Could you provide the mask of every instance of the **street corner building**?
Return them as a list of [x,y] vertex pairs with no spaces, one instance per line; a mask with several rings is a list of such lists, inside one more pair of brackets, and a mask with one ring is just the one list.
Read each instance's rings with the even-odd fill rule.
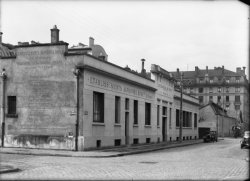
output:
[[[123,68],[108,61],[108,56],[103,47],[95,43],[93,38],[89,37],[89,45],[79,44],[69,48],[68,43],[59,40],[59,30],[55,25],[51,30],[51,43],[27,42],[20,42],[15,46],[3,43],[1,34],[0,50],[1,86],[0,96],[1,102],[1,145],[7,147],[20,147],[73,150],[87,150],[125,145],[153,143],[165,141],[175,141],[179,139],[179,114],[181,93],[174,89],[176,81],[170,73],[158,65],[152,64],[150,73],[143,68],[146,60],[142,59],[142,69],[139,73],[127,67]],[[197,121],[199,116],[199,99],[183,94],[183,139],[198,139]]]

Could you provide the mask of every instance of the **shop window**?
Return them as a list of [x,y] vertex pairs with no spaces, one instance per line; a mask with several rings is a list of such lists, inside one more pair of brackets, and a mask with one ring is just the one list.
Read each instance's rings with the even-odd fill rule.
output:
[[145,125],[151,125],[151,104],[149,103],[145,103]]
[[16,113],[16,96],[8,96],[8,114],[11,115],[15,115]]
[[134,100],[134,124],[137,125],[138,123],[138,101],[136,100]]
[[104,121],[104,95],[103,93],[95,92],[93,94],[93,121],[95,122],[99,122],[103,123]]
[[115,97],[115,123],[120,123],[120,97],[116,96]]

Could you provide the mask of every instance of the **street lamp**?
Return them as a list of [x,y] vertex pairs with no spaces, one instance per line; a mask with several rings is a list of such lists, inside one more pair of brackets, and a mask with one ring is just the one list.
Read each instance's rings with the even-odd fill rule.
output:
[[77,109],[76,112],[77,110],[76,115],[76,128],[75,143],[75,151],[78,151],[78,145],[79,129],[79,81],[80,73],[81,73],[79,69],[77,68],[75,68],[73,72],[73,73],[76,77],[77,81],[76,85],[77,99],[76,97],[77,101],[77,106],[76,104]]
[[2,129],[1,142],[1,146],[4,147],[4,143],[5,129],[5,91],[7,76],[5,69],[4,67],[2,70],[2,71],[1,75],[3,83],[2,88],[3,92],[2,99],[2,106],[3,110],[2,117]]

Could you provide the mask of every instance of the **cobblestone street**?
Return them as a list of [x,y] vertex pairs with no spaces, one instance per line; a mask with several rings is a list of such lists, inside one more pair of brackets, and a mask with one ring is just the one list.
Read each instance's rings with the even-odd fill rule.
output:
[[244,180],[248,178],[248,168],[249,162],[245,160],[248,156],[248,149],[240,149],[240,139],[232,139],[226,138],[216,143],[203,143],[184,147],[174,148],[147,153],[120,157],[106,158],[87,158],[65,157],[39,156],[23,155],[1,154],[1,164],[5,164],[15,166],[21,169],[23,171],[12,173],[1,174],[1,179],[85,179],[102,179],[106,180],[115,179],[125,179],[129,180],[140,179],[165,179],[169,180],[178,179],[191,179],[202,180],[206,179],[213,180]]

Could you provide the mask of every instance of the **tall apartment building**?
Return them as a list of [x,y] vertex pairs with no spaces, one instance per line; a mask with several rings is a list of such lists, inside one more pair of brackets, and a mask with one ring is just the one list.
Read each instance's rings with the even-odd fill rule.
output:
[[232,117],[236,117],[240,124],[241,123],[249,123],[249,102],[248,81],[246,77],[245,69],[246,67],[241,68],[237,67],[235,72],[225,69],[224,66],[220,67],[214,67],[214,69],[208,69],[208,65],[205,69],[200,69],[197,65],[194,71],[184,71],[180,72],[178,68],[176,72],[172,72],[175,78],[181,80],[181,73],[184,86],[184,92],[199,98],[200,106],[204,105],[212,101],[227,110],[227,114]]

